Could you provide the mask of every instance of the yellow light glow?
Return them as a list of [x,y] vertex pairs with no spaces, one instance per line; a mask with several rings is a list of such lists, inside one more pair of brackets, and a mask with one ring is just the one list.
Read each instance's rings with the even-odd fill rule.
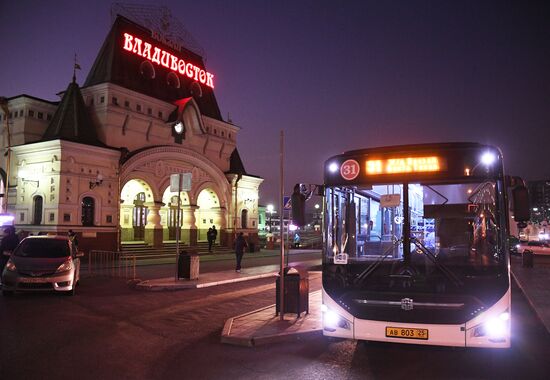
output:
[[382,172],[382,161],[380,160],[368,160],[366,163],[367,174],[381,174]]
[[440,158],[436,156],[430,156],[426,157],[414,157],[392,158],[384,160],[366,160],[366,168],[367,174],[392,174],[401,173],[424,172],[435,172],[441,170]]

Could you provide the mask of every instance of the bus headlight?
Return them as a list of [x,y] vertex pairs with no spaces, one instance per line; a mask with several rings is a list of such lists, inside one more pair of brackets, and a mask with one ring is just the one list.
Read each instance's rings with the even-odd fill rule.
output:
[[480,337],[481,336],[486,336],[490,341],[495,342],[501,342],[505,340],[508,335],[509,327],[510,313],[506,311],[495,317],[489,319],[481,325],[475,328],[474,332],[474,336]]
[[323,321],[324,329],[331,332],[338,328],[350,329],[350,325],[346,319],[342,317],[336,312],[330,309],[326,305],[322,305],[321,310],[323,313]]

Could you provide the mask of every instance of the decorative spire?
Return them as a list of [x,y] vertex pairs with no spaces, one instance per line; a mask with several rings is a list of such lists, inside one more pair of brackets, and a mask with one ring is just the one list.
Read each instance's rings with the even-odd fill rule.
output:
[[80,65],[77,62],[77,55],[75,52],[74,56],[74,60],[73,75],[72,82],[75,83],[76,83],[76,70],[81,70],[81,69]]

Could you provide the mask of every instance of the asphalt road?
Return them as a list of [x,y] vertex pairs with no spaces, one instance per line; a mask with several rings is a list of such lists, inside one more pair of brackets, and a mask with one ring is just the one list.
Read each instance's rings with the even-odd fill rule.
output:
[[[0,299],[0,379],[278,379],[499,379],[541,379],[550,377],[550,336],[535,317],[517,287],[513,288],[513,346],[510,350],[494,351],[337,340],[320,337],[305,339],[301,341],[249,348],[220,344],[220,333],[226,318],[275,303],[275,288],[273,278],[200,289],[171,292],[140,292],[132,289],[123,280],[102,278],[83,278],[76,297],[53,294],[24,294]],[[319,279],[310,282],[310,291],[319,290]]]

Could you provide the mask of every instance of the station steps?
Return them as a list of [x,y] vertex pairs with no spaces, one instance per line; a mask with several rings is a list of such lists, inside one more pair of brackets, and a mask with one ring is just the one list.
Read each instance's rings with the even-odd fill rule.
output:
[[[144,260],[168,258],[174,258],[176,253],[176,242],[165,242],[162,247],[155,248],[143,242],[125,242],[121,244],[121,251],[123,256],[135,256],[137,260]],[[213,245],[212,253],[208,252],[208,242],[198,242],[196,246],[191,247],[187,244],[180,243],[179,248],[180,252],[185,250],[198,253],[200,255],[211,255],[233,253],[231,248],[221,246],[217,244]]]

